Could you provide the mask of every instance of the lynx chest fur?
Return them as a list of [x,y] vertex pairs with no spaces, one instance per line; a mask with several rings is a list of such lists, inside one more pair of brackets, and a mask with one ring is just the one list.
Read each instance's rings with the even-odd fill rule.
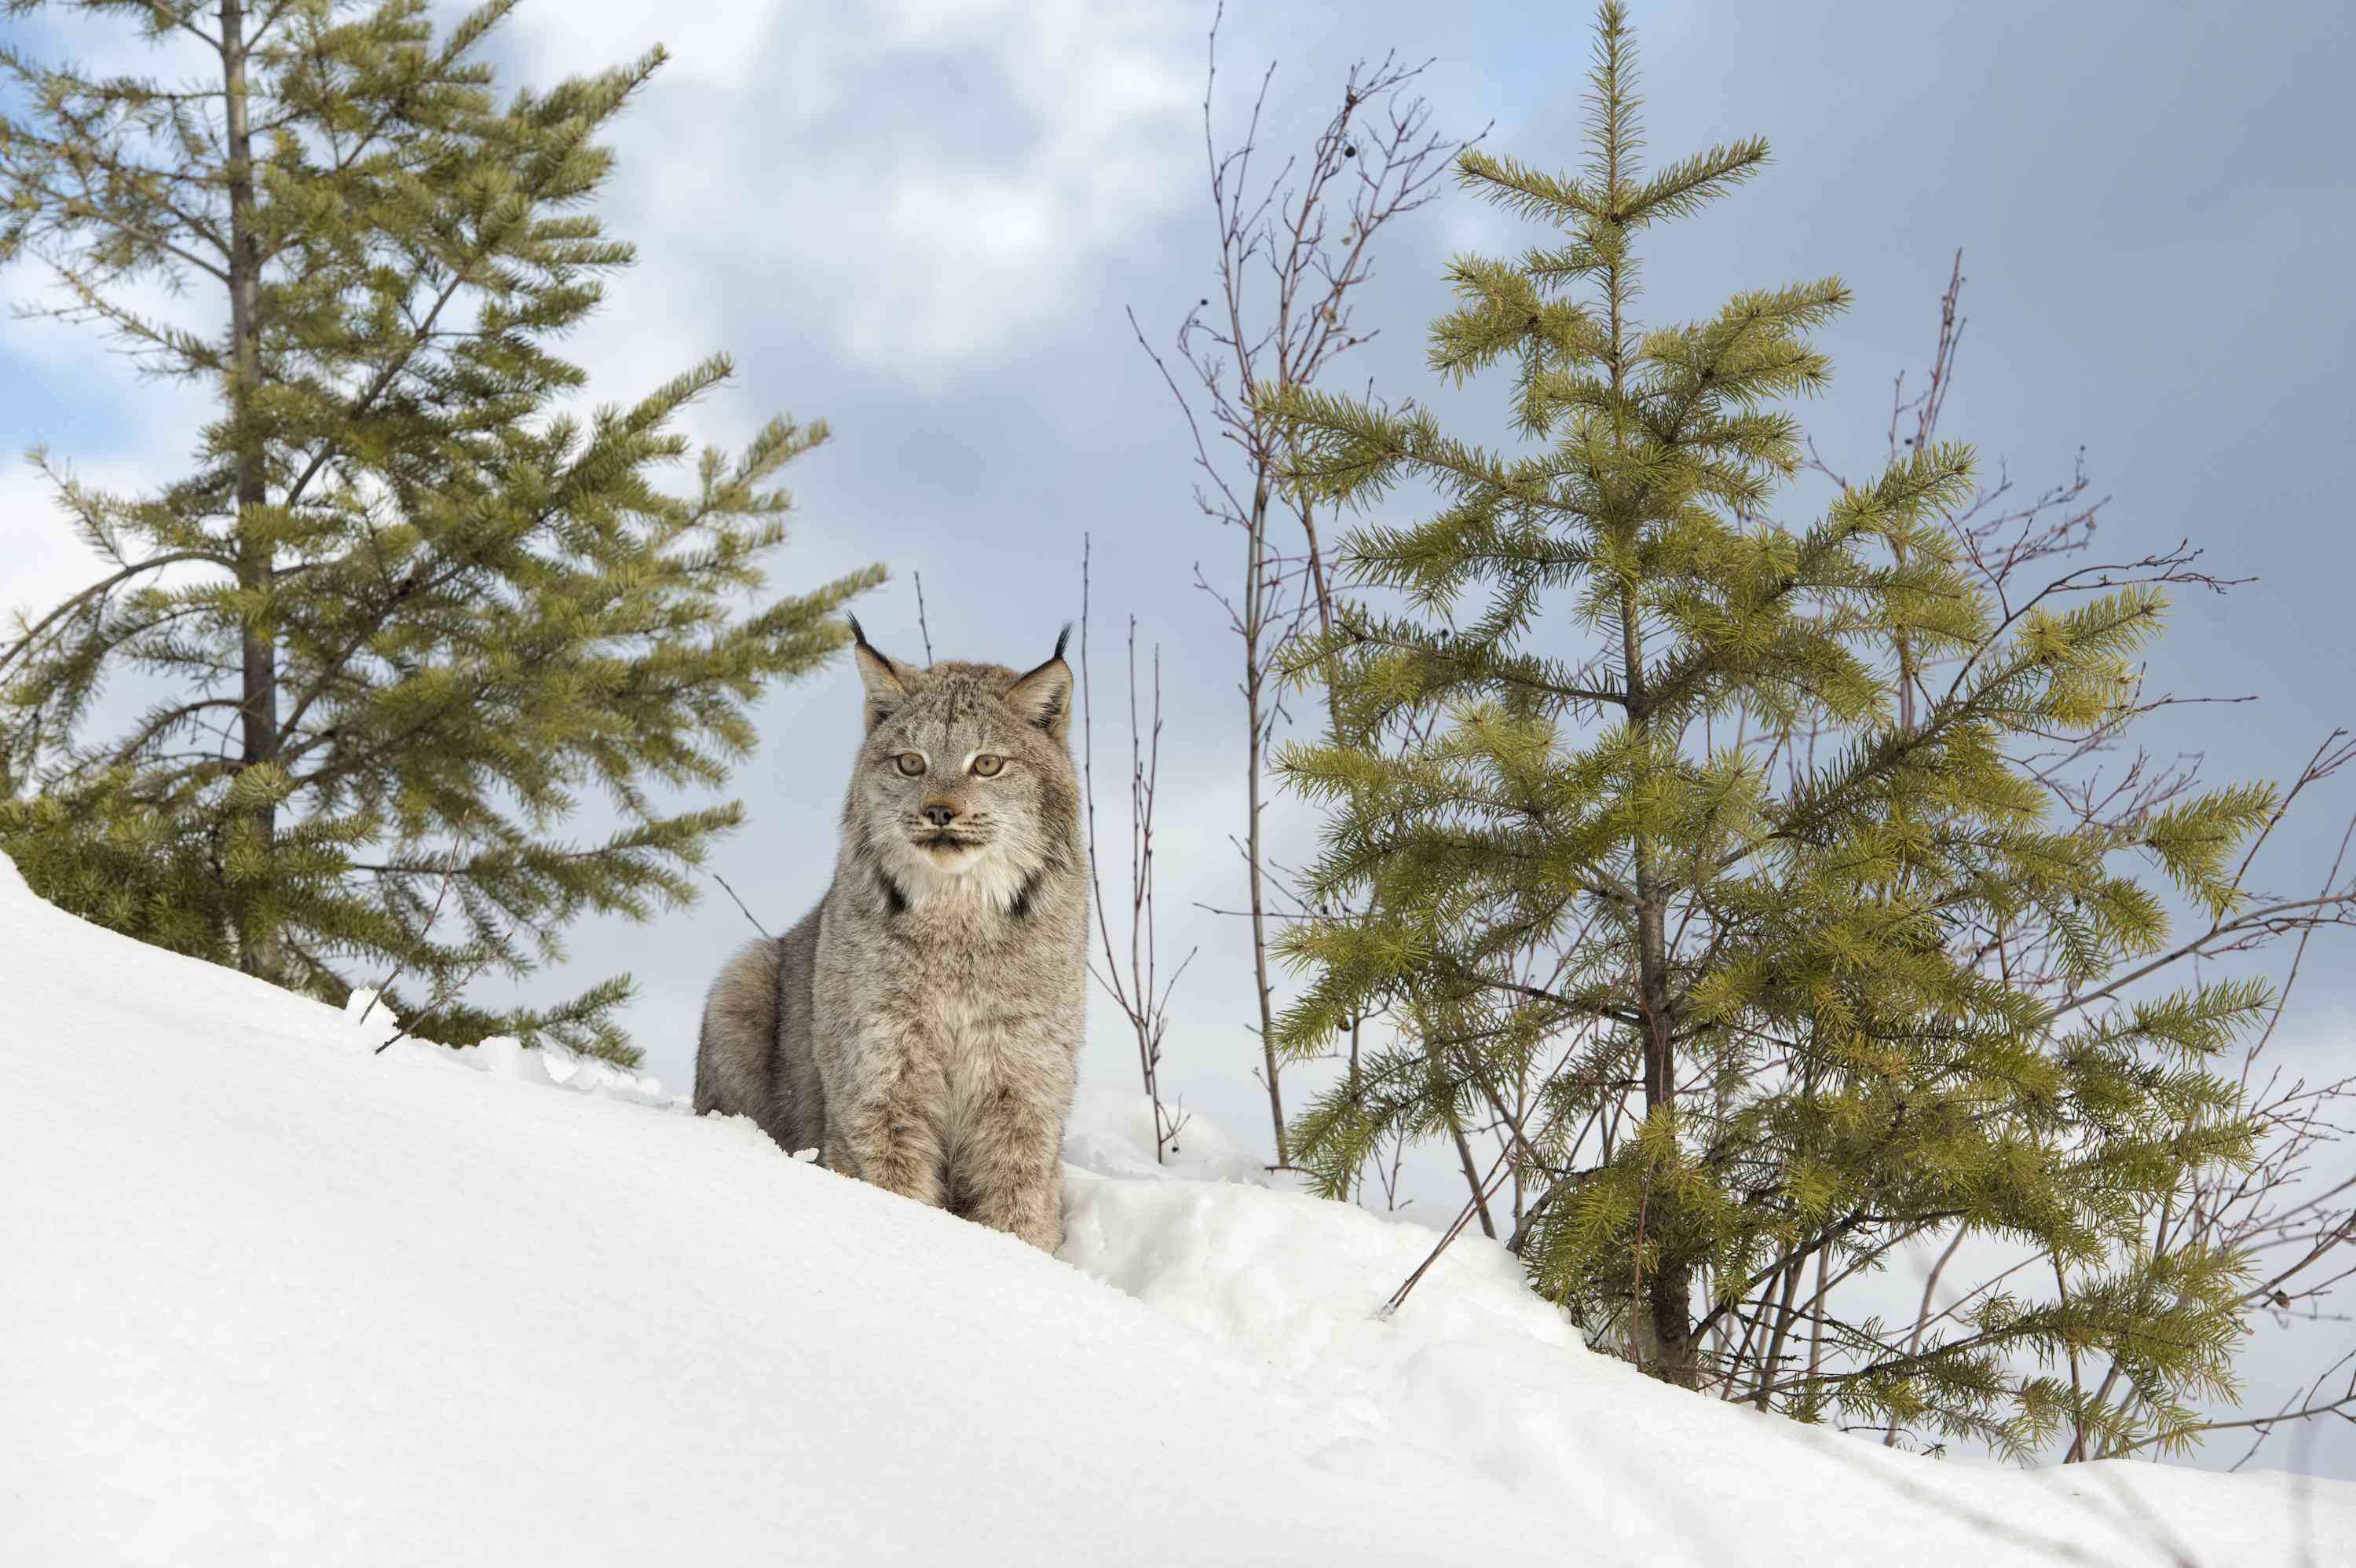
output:
[[1067,744],[1071,674],[1061,654],[1025,674],[994,665],[947,661],[923,668],[897,664],[869,646],[852,623],[867,719],[845,801],[833,881],[821,903],[782,938],[748,946],[724,967],[707,999],[698,1055],[695,1108],[749,1115],[787,1150],[819,1149],[827,1167],[1001,1229],[1053,1252],[1062,1240],[1061,1145],[1083,1032],[1089,889],[1078,791]]

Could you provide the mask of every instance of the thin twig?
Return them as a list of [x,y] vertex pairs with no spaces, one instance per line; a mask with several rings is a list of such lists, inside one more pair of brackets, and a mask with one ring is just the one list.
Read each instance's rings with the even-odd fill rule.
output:
[[727,880],[715,870],[707,872],[729,895],[748,921],[763,937],[774,940],[771,934],[752,913]]
[[462,837],[453,849],[442,876],[435,901],[409,954],[401,959],[371,995],[354,1026],[365,1025],[376,1004],[381,1000],[407,966],[408,959],[429,937],[438,920],[459,862],[469,841]]

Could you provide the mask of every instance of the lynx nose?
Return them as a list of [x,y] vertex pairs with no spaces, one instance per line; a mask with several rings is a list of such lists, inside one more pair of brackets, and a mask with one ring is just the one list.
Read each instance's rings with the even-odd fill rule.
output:
[[947,827],[954,821],[958,814],[957,808],[950,804],[940,802],[928,802],[922,807],[921,814],[925,819],[938,827]]

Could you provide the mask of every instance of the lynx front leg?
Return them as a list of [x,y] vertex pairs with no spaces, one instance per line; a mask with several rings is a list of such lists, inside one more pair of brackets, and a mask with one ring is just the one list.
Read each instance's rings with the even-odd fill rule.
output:
[[1052,1254],[1060,1248],[1064,1237],[1061,1147],[1065,1106],[1043,1092],[1001,1083],[987,1088],[975,1106],[960,1153],[959,1187],[971,1195],[970,1219],[1008,1232]]
[[850,1159],[848,1169],[870,1183],[934,1207],[945,1206],[945,1155],[938,1131],[938,1111],[945,1089],[937,1072],[929,1072],[904,1058],[856,1099],[840,1131]]

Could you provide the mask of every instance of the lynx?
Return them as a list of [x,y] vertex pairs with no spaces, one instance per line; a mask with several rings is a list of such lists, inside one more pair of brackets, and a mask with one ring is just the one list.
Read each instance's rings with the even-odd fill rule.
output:
[[1051,659],[1024,674],[995,665],[948,660],[916,668],[875,651],[853,618],[854,656],[865,694],[865,729],[842,809],[835,875],[823,901],[781,938],[752,944],[724,966],[706,999],[697,1058],[694,1109],[747,1115],[787,1151],[819,1150],[827,1167],[1056,1251],[1063,1238],[1061,1147],[1083,1034],[1089,883],[1078,787],[1067,743],[1072,674],[1064,661],[1067,625]]

